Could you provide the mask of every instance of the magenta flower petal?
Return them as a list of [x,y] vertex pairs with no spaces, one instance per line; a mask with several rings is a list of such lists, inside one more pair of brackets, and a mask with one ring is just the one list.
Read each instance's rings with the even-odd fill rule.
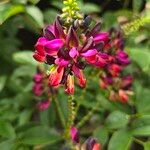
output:
[[123,51],[119,51],[117,54],[116,58],[120,64],[125,65],[131,64],[130,63],[130,59],[128,58],[128,54]]
[[61,58],[57,58],[55,61],[55,65],[56,64],[61,67],[67,66],[69,63],[69,61],[67,61]]
[[38,107],[39,111],[43,111],[49,108],[50,104],[50,101],[48,100],[44,100],[46,101],[42,101],[37,104],[37,109]]
[[117,56],[123,58],[127,58],[128,56],[129,55],[125,52],[120,50],[120,51],[117,52]]
[[46,44],[47,40],[46,38],[42,37],[40,37],[37,42],[35,46],[34,46],[36,50],[39,54],[40,55],[44,56],[45,54],[44,45]]
[[52,56],[57,54],[58,51],[62,46],[63,48],[64,42],[62,39],[55,39],[50,41],[48,41],[45,45],[44,44],[45,50],[47,54]]
[[41,73],[38,73],[34,75],[33,79],[35,82],[39,82],[42,81],[42,77],[43,78]]
[[74,58],[79,55],[79,53],[76,48],[72,48],[69,52],[70,57]]
[[106,32],[102,32],[98,34],[94,37],[94,42],[97,43],[102,42],[106,43],[108,41],[109,37],[109,33]]
[[79,138],[78,131],[76,127],[71,127],[71,131],[70,132],[72,141],[76,143],[79,143]]
[[93,56],[97,54],[97,50],[96,49],[92,49],[85,52],[86,53],[81,53],[81,56],[85,57],[89,57]]

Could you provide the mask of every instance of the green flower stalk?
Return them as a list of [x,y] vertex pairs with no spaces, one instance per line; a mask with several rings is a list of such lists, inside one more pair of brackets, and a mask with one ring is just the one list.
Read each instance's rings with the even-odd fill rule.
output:
[[138,18],[131,22],[126,24],[121,27],[124,32],[125,35],[128,35],[132,33],[137,31],[146,24],[149,23],[150,23],[150,17],[142,17]]
[[70,130],[74,123],[75,117],[75,113],[76,115],[75,109],[74,96],[70,95],[68,98],[68,120],[65,133],[63,134],[65,134],[65,138],[68,139],[70,136]]
[[77,2],[75,1],[77,0],[64,0],[63,2],[65,6],[62,10],[63,14],[62,12],[61,18],[64,20],[65,20],[66,23],[69,24],[76,20],[76,19],[80,20],[83,19],[83,15],[82,15],[79,13],[80,9],[78,6]]

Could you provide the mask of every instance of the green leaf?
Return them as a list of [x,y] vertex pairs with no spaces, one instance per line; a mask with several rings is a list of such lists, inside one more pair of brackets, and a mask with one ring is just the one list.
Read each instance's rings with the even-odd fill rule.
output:
[[21,52],[17,52],[13,54],[13,60],[18,63],[28,65],[26,64],[31,65],[37,65],[37,63],[34,59],[32,55],[33,55],[33,52],[31,51],[23,51]]
[[23,132],[21,142],[26,145],[41,145],[52,144],[56,142],[62,138],[56,134],[58,133],[54,132],[47,127],[45,126],[35,126],[37,127],[33,127],[29,129],[27,129],[27,130]]
[[115,129],[120,128],[126,126],[129,121],[129,117],[126,113],[119,111],[115,111],[113,112],[107,117],[106,122],[107,127],[111,129]]
[[0,121],[0,135],[4,137],[13,138],[15,138],[16,135],[14,129],[10,123],[5,121]]
[[58,13],[58,11],[57,10],[50,8],[52,9],[49,9],[45,11],[44,12],[44,19],[46,24],[52,24],[54,21]]
[[32,18],[36,25],[38,25],[41,29],[44,25],[44,18],[42,12],[38,7],[34,6],[27,6],[26,9],[26,13],[29,17],[30,15],[31,20]]
[[62,3],[59,1],[52,1],[52,5],[60,9],[64,8],[63,7],[63,3]]
[[12,0],[12,2],[18,4],[18,3],[21,4],[26,4],[27,2],[27,0]]
[[137,119],[133,120],[132,125],[133,128],[136,128],[145,126],[150,125],[150,115],[142,115],[142,113],[140,117],[140,113],[139,116]]
[[149,126],[145,126],[137,128],[133,130],[133,135],[138,136],[150,136],[150,124]]
[[33,4],[37,4],[40,0],[27,0]]
[[14,140],[7,140],[0,143],[0,149],[3,150],[15,150],[13,149],[14,147]]
[[136,106],[139,113],[146,114],[150,114],[150,107],[149,103],[150,93],[148,88],[143,88],[140,83],[137,83],[135,84],[136,88],[135,86],[136,92],[135,90],[136,96]]
[[2,91],[5,85],[6,79],[7,79],[6,76],[0,76],[0,93]]
[[32,114],[32,110],[25,110],[22,112],[21,113],[19,116],[19,124],[20,126],[25,124],[29,122],[27,121],[29,121]]
[[23,5],[14,5],[6,4],[4,5],[0,5],[0,23],[1,25],[4,21],[13,16],[20,13],[23,13],[25,10]]
[[78,3],[80,4],[80,8],[83,13],[87,14],[91,13],[95,13],[100,12],[101,9],[100,6],[97,5],[93,3]]
[[109,143],[108,150],[128,150],[132,142],[132,137],[130,131],[123,129],[124,130],[120,130],[115,132],[114,133],[111,138]]
[[143,1],[139,0],[133,0],[133,8],[134,12],[139,12],[139,11],[142,6]]
[[148,50],[144,48],[135,48],[137,49],[133,48],[128,48],[129,54],[129,55],[133,61],[135,61],[141,68],[144,72],[148,72],[150,69],[150,54]]
[[108,138],[108,130],[106,128],[102,127],[98,128],[94,131],[93,137],[94,137],[103,145],[107,142]]
[[144,150],[150,150],[150,141],[145,143],[144,144]]

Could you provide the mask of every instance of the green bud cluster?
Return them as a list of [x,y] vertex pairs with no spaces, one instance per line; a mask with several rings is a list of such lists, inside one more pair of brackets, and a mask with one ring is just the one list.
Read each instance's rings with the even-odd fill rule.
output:
[[75,1],[77,0],[64,0],[63,2],[65,6],[62,10],[63,14],[62,12],[61,18],[68,24],[73,22],[74,20],[78,19],[80,19],[78,20],[83,19],[83,15],[82,15],[79,13],[80,9],[78,6],[77,2]]

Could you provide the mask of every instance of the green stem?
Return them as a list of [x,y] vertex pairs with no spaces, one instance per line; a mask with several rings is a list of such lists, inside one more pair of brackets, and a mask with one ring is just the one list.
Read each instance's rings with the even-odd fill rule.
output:
[[77,128],[81,128],[93,115],[95,112],[96,111],[97,111],[99,107],[99,103],[97,103],[97,105],[89,111],[87,115],[82,118],[80,122],[76,125]]
[[137,144],[144,145],[144,142],[136,138],[133,138],[133,139]]
[[55,103],[57,111],[61,121],[62,126],[65,128],[66,123],[64,115],[59,103],[58,99],[57,98],[53,96],[53,99]]

